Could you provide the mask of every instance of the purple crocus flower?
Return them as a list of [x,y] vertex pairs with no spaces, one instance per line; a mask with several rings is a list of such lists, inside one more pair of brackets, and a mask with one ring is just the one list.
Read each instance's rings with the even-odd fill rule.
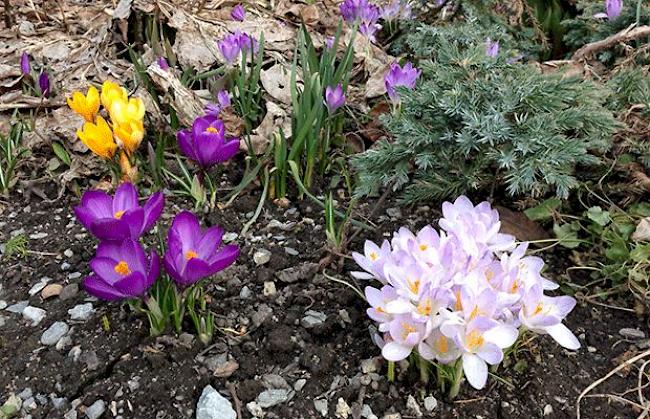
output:
[[159,66],[162,70],[169,70],[169,65],[166,59],[166,58],[161,56],[161,57],[158,58],[157,62]]
[[226,140],[225,135],[225,127],[222,121],[213,115],[207,115],[195,119],[191,130],[187,129],[178,132],[177,137],[180,149],[187,157],[195,161],[203,168],[208,168],[218,163],[223,162],[233,157],[239,151],[240,140],[237,138]]
[[353,23],[359,20],[362,20],[362,16],[366,16],[370,13],[372,13],[372,10],[377,8],[372,4],[367,1],[369,0],[345,0],[340,6],[340,11],[342,16],[345,21],[349,23]]
[[389,70],[385,77],[385,86],[389,97],[393,103],[399,103],[399,95],[395,88],[398,86],[403,86],[412,89],[414,88],[417,80],[421,73],[421,71],[413,67],[413,65],[408,61],[402,68],[398,63],[394,62],[391,65]]
[[372,22],[362,22],[359,26],[359,32],[367,38],[372,43],[376,42],[376,33],[383,27],[379,24],[371,21]]
[[217,94],[217,100],[222,110],[231,106],[231,97],[228,91],[224,90],[220,90]]
[[30,60],[29,56],[27,52],[23,52],[21,56],[20,62],[21,72],[23,75],[27,76],[29,75],[31,71]]
[[498,56],[500,47],[499,41],[493,41],[488,37],[485,42],[486,46],[486,56],[493,58],[495,58]]
[[327,107],[329,112],[332,114],[339,108],[344,105],[346,98],[341,84],[339,84],[333,88],[330,86],[327,87],[325,91],[325,103]]
[[240,4],[238,4],[233,8],[231,12],[231,16],[233,20],[241,22],[245,20],[246,12],[244,7]]
[[623,7],[622,0],[606,0],[605,3],[606,13],[609,20],[611,20],[615,19],[620,16]]
[[239,40],[239,36],[235,34],[230,34],[225,36],[222,40],[218,42],[218,47],[223,57],[228,64],[233,64],[239,55],[241,49]]
[[234,262],[240,253],[237,245],[227,245],[220,248],[222,242],[223,230],[217,225],[202,231],[197,217],[189,211],[183,211],[175,217],[168,233],[168,249],[164,256],[165,269],[174,281],[181,287],[187,287],[226,268]]
[[74,208],[75,215],[81,224],[94,235],[101,240],[110,241],[119,241],[129,238],[137,241],[143,234],[151,229],[161,214],[164,204],[164,197],[160,191],[151,196],[143,207],[139,206],[136,188],[133,184],[126,182],[118,187],[113,198],[103,191],[93,190],[85,192],[82,197],[80,205]]
[[326,37],[325,43],[326,47],[330,49],[333,48],[335,40],[335,37],[328,37],[327,39]]
[[49,77],[46,71],[43,70],[40,74],[38,80],[41,93],[42,96],[47,98],[50,94],[50,84]]
[[256,39],[247,33],[236,30],[234,35],[237,39],[237,42],[242,52],[247,52],[252,51],[253,53],[257,53],[259,45]]
[[400,0],[393,0],[381,9],[381,18],[387,21],[394,21],[400,17],[401,5]]
[[98,298],[106,300],[118,300],[143,297],[147,291],[160,274],[160,260],[155,251],[151,251],[148,259],[142,247],[137,241],[127,239],[121,242],[103,242],[99,244],[95,257],[90,262],[90,266],[94,273],[84,280],[83,285],[88,293]]

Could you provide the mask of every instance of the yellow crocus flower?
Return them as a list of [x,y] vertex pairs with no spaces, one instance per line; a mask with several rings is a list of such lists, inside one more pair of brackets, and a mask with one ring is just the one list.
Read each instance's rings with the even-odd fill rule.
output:
[[110,108],[108,108],[111,119],[113,123],[121,125],[129,123],[133,121],[142,121],[145,114],[145,108],[142,99],[138,98],[130,98],[128,101],[124,100],[117,100],[113,101]]
[[114,123],[113,127],[115,135],[123,148],[124,148],[130,156],[139,146],[144,136],[144,126],[142,120],[130,120],[122,124]]
[[108,80],[106,80],[102,86],[101,98],[101,102],[104,107],[109,112],[114,101],[118,100],[127,101],[128,99],[128,93],[126,89],[118,84]]
[[68,106],[75,112],[84,118],[87,122],[94,122],[96,116],[99,110],[100,103],[100,99],[98,91],[95,87],[91,86],[88,90],[86,95],[79,91],[75,91],[72,96],[72,98],[68,98],[67,101]]
[[98,116],[96,124],[89,122],[84,123],[83,130],[77,130],[77,135],[86,146],[94,153],[99,156],[107,159],[111,159],[115,153],[117,146],[113,139],[113,134],[107,122],[100,116]]

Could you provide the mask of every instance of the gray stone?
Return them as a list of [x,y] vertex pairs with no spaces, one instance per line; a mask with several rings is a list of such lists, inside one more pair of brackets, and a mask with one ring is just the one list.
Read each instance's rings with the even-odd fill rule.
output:
[[28,399],[23,402],[23,407],[22,405],[23,410],[28,411],[30,411],[36,409],[38,406],[34,397],[29,397]]
[[77,419],[78,416],[76,410],[73,408],[64,415],[64,419]]
[[86,409],[85,413],[88,419],[99,419],[106,409],[106,403],[101,399],[99,399]]
[[69,326],[65,322],[57,321],[50,326],[42,335],[40,340],[42,344],[48,346],[52,346],[56,344],[69,330]]
[[291,247],[285,247],[284,249],[286,254],[293,256],[298,256],[299,254],[299,252],[295,249]]
[[398,208],[393,208],[388,208],[386,211],[389,217],[394,218],[402,218],[402,214],[400,209]]
[[423,413],[422,413],[419,405],[415,398],[411,395],[409,395],[407,399],[406,406],[407,410],[414,416],[418,418],[423,416]]
[[94,309],[92,303],[81,304],[77,305],[71,309],[68,310],[68,314],[70,315],[72,320],[80,320],[84,321],[89,319],[92,314],[94,313]]
[[33,392],[31,388],[29,387],[27,387],[21,392],[17,395],[23,400],[25,400],[30,398],[33,396]]
[[293,389],[294,387],[294,390],[299,392],[300,391],[303,389],[306,384],[307,380],[305,379],[298,379],[294,384]]
[[314,400],[314,406],[317,412],[319,412],[323,417],[327,417],[328,413],[328,403],[326,399],[318,399]]
[[81,347],[79,346],[75,346],[71,348],[67,355],[69,357],[67,358],[72,358],[74,362],[77,362],[79,359],[82,353]]
[[34,233],[29,235],[29,238],[35,240],[39,240],[48,237],[48,233],[44,232],[40,232],[38,233]]
[[263,265],[269,262],[271,257],[271,253],[269,250],[265,249],[258,249],[253,255],[253,260],[256,265],[259,266]]
[[301,319],[300,324],[304,327],[309,329],[321,324],[324,323],[327,318],[327,315],[321,312],[316,311],[312,310],[307,310],[304,317]]
[[66,286],[62,289],[60,295],[59,293],[59,298],[63,301],[65,301],[74,298],[78,293],[79,289],[79,285],[75,283]]
[[362,407],[361,414],[362,417],[366,419],[377,419],[377,416],[373,413],[371,408],[368,404],[364,404]]
[[72,345],[72,340],[70,336],[64,336],[55,344],[55,349],[59,351],[63,350],[68,347]]
[[291,392],[286,389],[270,389],[264,391],[258,395],[257,399],[257,403],[263,408],[268,408],[282,403],[286,401],[290,398]]
[[264,416],[264,412],[262,408],[257,402],[253,401],[246,404],[246,409],[254,416],[252,417],[261,418]]
[[620,335],[628,339],[635,340],[641,340],[645,338],[645,333],[642,331],[638,329],[630,328],[622,328],[619,332]]
[[424,407],[426,411],[430,412],[434,411],[437,407],[438,403],[436,398],[432,396],[427,396],[424,400]]
[[551,416],[553,413],[553,408],[551,404],[546,404],[544,407],[543,411],[543,415],[546,416]]
[[54,394],[50,394],[50,399],[55,409],[60,409],[64,406],[67,401],[67,399],[63,397],[58,397],[53,393]]
[[285,269],[276,273],[276,277],[282,282],[291,283],[296,282],[300,280],[309,280],[318,270],[319,266],[317,263],[313,263],[304,263],[298,266]]
[[82,276],[81,272],[73,272],[68,275],[68,279],[72,280],[80,278]]
[[0,310],[4,310],[7,306],[7,302],[3,300],[0,300]]
[[232,242],[238,238],[238,234],[233,232],[228,232],[230,233],[225,233],[223,236],[223,241],[226,243]]
[[196,415],[196,419],[236,419],[237,415],[232,406],[231,402],[218,393],[211,385],[208,385],[204,388],[197,404]]
[[29,305],[29,301],[25,300],[26,301],[21,301],[17,303],[13,304],[6,308],[6,311],[18,314],[21,314],[25,308]]
[[74,254],[72,250],[70,249],[66,249],[64,252],[64,256],[68,258],[71,258]]
[[85,351],[79,356],[79,360],[85,364],[86,364],[87,369],[91,371],[95,370],[99,367],[100,363],[99,359],[95,351]]
[[22,313],[23,317],[31,323],[31,326],[36,326],[44,319],[46,315],[46,311],[40,308],[35,307],[31,306],[26,306]]
[[276,286],[274,282],[272,281],[266,281],[265,283],[264,281],[263,294],[265,296],[272,296],[276,294],[277,292]]
[[286,389],[290,391],[291,387],[283,377],[277,374],[268,374],[263,376],[262,381],[267,389]]
[[61,270],[64,271],[69,270],[71,266],[68,262],[63,262],[60,267]]
[[0,327],[3,327],[5,325],[6,321],[6,320],[5,316],[0,315]]
[[51,278],[47,277],[43,277],[37,283],[32,286],[28,292],[30,296],[33,296],[42,290],[51,280]]
[[376,358],[372,358],[366,359],[361,361],[361,367],[363,374],[367,374],[379,371],[381,367],[379,358],[374,357]]
[[248,286],[244,286],[241,290],[239,296],[239,297],[243,299],[247,299],[251,297],[252,293],[252,292]]
[[343,398],[339,397],[337,401],[336,410],[335,414],[337,418],[346,419],[349,417],[352,412],[352,410],[345,400]]

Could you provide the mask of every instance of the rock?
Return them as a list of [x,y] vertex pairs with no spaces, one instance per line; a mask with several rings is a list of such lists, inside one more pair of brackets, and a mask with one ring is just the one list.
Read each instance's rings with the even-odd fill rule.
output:
[[637,340],[641,340],[645,338],[645,333],[642,331],[638,329],[630,328],[622,328],[619,332],[620,335],[628,339]]
[[272,315],[273,311],[268,305],[264,304],[260,304],[257,311],[251,315],[251,320],[254,326],[257,327],[263,323]]
[[286,401],[290,398],[291,392],[286,389],[270,389],[264,391],[258,395],[257,399],[257,403],[263,408],[268,408],[282,403]]
[[40,232],[38,233],[34,233],[29,235],[29,239],[38,240],[48,237],[48,233],[44,232]]
[[427,396],[424,400],[424,406],[426,411],[430,412],[434,411],[437,407],[438,403],[436,398],[432,396]]
[[[382,419],[402,419],[402,418],[401,414],[397,413],[390,413],[392,414],[387,414],[382,417]],[[478,419],[479,419],[479,417],[475,418]]]
[[59,297],[62,301],[65,301],[74,298],[78,293],[79,289],[79,285],[75,283],[65,286],[61,291]]
[[361,414],[362,417],[366,419],[377,419],[377,416],[373,413],[371,408],[368,404],[364,404],[362,407]]
[[298,392],[302,390],[306,384],[307,380],[305,379],[298,379],[294,384],[293,389]]
[[22,313],[23,317],[31,323],[31,326],[36,326],[44,319],[46,315],[46,311],[40,308],[35,307],[31,306],[26,306]]
[[386,211],[387,215],[392,218],[395,219],[397,219],[402,218],[402,214],[400,209],[398,208],[392,207],[394,208],[387,208]]
[[95,351],[85,351],[77,358],[84,363],[89,371],[93,371],[97,369],[100,365],[100,361]]
[[242,299],[247,299],[251,297],[252,296],[252,292],[248,286],[244,286],[241,290],[239,296]]
[[59,284],[49,284],[42,290],[41,295],[42,299],[47,299],[56,296],[60,295],[63,288],[63,286]]
[[267,389],[286,389],[290,391],[291,387],[285,379],[281,376],[277,374],[267,374],[262,377],[262,381],[264,385]]
[[314,406],[317,412],[319,412],[323,417],[327,417],[328,413],[328,404],[327,400],[323,399],[317,399],[315,400],[314,401]]
[[291,283],[296,282],[300,280],[309,280],[318,270],[319,265],[316,263],[310,263],[305,263],[298,266],[285,269],[276,273],[276,277],[282,282]]
[[264,282],[264,286],[263,291],[264,296],[272,296],[276,294],[277,292],[276,286],[274,282],[272,281],[266,281],[268,282]]
[[60,267],[60,268],[62,271],[66,271],[70,269],[71,265],[67,262],[63,262]]
[[206,366],[212,371],[214,376],[223,378],[231,376],[234,372],[238,369],[239,365],[232,356],[227,353],[223,353],[212,357],[208,358],[203,361]]
[[7,302],[3,300],[0,300],[0,310],[4,310],[7,306]]
[[22,409],[25,411],[30,411],[36,409],[38,406],[35,399],[32,397],[31,397],[26,400],[23,403]]
[[0,315],[0,327],[3,327],[4,326],[6,322],[6,318],[4,316]]
[[363,373],[366,374],[373,373],[379,371],[381,367],[380,364],[380,359],[376,357],[375,358],[371,358],[362,360],[361,363],[361,368]]
[[45,288],[47,284],[51,281],[51,278],[47,277],[43,277],[37,283],[32,286],[28,292],[30,296],[33,296]]
[[21,314],[25,308],[29,305],[29,301],[25,300],[26,301],[21,301],[17,303],[11,305],[6,308],[6,312],[7,311],[12,313]]
[[69,326],[65,322],[57,321],[50,326],[47,330],[43,332],[40,341],[43,345],[52,346],[56,344],[69,330]]
[[551,404],[546,404],[544,407],[543,411],[543,415],[546,416],[551,416],[553,413],[553,408]]
[[68,279],[72,280],[80,278],[82,276],[81,272],[77,272],[79,271],[71,273],[68,275]]
[[352,412],[352,410],[345,400],[342,398],[338,398],[336,408],[335,414],[337,418],[346,419],[349,417]]
[[338,311],[340,317],[343,322],[352,324],[352,322],[348,312],[344,309],[342,309]]
[[5,417],[10,418],[17,414],[20,410],[22,406],[22,400],[14,394],[11,394],[2,406],[0,406],[0,413],[5,415],[1,417]]
[[74,252],[70,249],[66,249],[64,252],[64,256],[68,258],[71,258],[74,254]]
[[228,232],[223,235],[223,240],[226,244],[227,243],[231,242],[235,240],[240,236],[237,233],[233,232]]
[[92,314],[93,314],[94,310],[92,303],[81,304],[77,305],[71,309],[68,310],[68,314],[70,315],[72,320],[80,320],[84,321],[89,319]]
[[301,319],[300,324],[307,329],[312,328],[325,322],[327,315],[321,312],[316,311],[312,310],[307,310],[304,317]]
[[407,399],[406,406],[407,410],[414,416],[419,418],[423,416],[420,407],[415,398],[411,395],[409,395]]
[[207,385],[203,390],[197,404],[196,415],[196,419],[236,419],[237,415],[232,406],[231,402],[229,401],[216,391],[211,385]]
[[58,410],[62,408],[65,404],[67,401],[67,399],[63,397],[56,397],[56,394],[52,393],[51,395],[50,393],[50,399],[54,408]]
[[75,347],[71,348],[67,355],[69,357],[67,358],[72,358],[74,362],[77,362],[79,359],[82,352],[81,347],[79,346],[73,346]]
[[60,351],[72,345],[72,340],[70,336],[64,336],[56,343],[55,348],[56,350]]
[[78,416],[76,410],[73,408],[64,415],[64,419],[77,419]]
[[263,265],[269,262],[271,257],[271,253],[269,250],[265,249],[258,249],[253,255],[253,260],[256,265],[259,266]]
[[31,388],[29,387],[27,387],[21,392],[17,395],[23,400],[25,400],[30,398],[33,396],[33,392]]
[[286,254],[293,256],[298,256],[299,254],[299,252],[295,249],[291,247],[285,247],[284,249]]
[[85,413],[88,419],[99,419],[106,409],[106,405],[104,401],[101,399],[99,399],[86,409]]
[[246,404],[247,411],[248,410],[251,414],[252,415],[257,418],[260,418],[264,416],[264,412],[262,408],[257,402],[253,401]]

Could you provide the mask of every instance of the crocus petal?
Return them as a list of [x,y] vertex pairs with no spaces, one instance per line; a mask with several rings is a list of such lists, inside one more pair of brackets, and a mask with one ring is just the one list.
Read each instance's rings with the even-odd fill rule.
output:
[[113,215],[122,211],[126,211],[133,208],[138,207],[138,198],[137,191],[135,187],[132,183],[128,182],[124,182],[116,190],[112,205],[113,211]]
[[123,277],[112,285],[119,293],[133,297],[138,297],[142,296],[145,292],[147,288],[147,281],[145,276],[140,272],[134,272],[131,274]]
[[86,291],[90,294],[98,298],[110,301],[113,301],[123,299],[127,297],[107,284],[95,275],[91,275],[83,281],[83,286]]
[[476,354],[481,358],[491,365],[495,365],[500,363],[503,359],[503,353],[501,349],[496,345],[492,343],[486,343],[480,347]]
[[206,262],[198,258],[193,258],[187,262],[186,266],[182,273],[183,281],[183,285],[190,285],[195,283],[209,276],[213,273],[209,264]]
[[85,207],[79,206],[74,207],[74,212],[77,219],[82,225],[82,226],[88,230],[90,230],[90,226],[91,226],[93,221],[96,219],[96,215],[89,209]]
[[412,348],[410,347],[401,345],[395,342],[387,342],[382,349],[382,355],[386,360],[391,361],[400,361],[404,359],[410,355]]
[[485,340],[494,344],[501,348],[508,348],[514,344],[518,337],[518,331],[514,326],[503,325],[492,328],[484,333],[483,336]]
[[232,264],[237,258],[239,254],[239,247],[235,245],[227,245],[209,259],[210,267],[211,271],[215,273],[224,269]]
[[119,241],[129,237],[131,234],[128,225],[120,220],[112,218],[106,218],[104,219],[95,220],[91,225],[89,230],[94,235],[101,240],[114,241]]
[[487,363],[477,355],[466,353],[462,355],[463,369],[465,376],[472,387],[479,390],[485,386],[487,380],[488,372]]
[[185,246],[194,246],[196,242],[200,239],[201,231],[198,219],[195,215],[188,211],[183,211],[174,218],[173,222],[168,234],[170,236],[176,236],[184,246],[183,249],[184,251],[189,250]]
[[149,271],[147,275],[147,282],[146,287],[149,288],[155,281],[160,275],[160,258],[156,252],[152,250],[149,256],[149,260],[150,266]]
[[216,252],[220,245],[222,240],[223,233],[223,229],[218,226],[213,226],[205,231],[202,238],[200,240],[197,245],[196,251],[200,258],[207,260],[210,256]]
[[164,196],[161,192],[156,192],[149,198],[144,207],[144,221],[143,232],[146,232],[150,230],[161,215],[164,205],[165,201]]
[[112,285],[123,277],[116,272],[115,267],[118,262],[110,258],[104,257],[94,257],[89,263],[90,266],[94,273],[106,283]]
[[563,324],[559,322],[559,324],[545,328],[546,332],[559,344],[564,347],[571,350],[575,350],[579,349],[581,345],[579,341],[571,331]]
[[90,211],[96,218],[113,217],[112,204],[112,199],[106,192],[97,190],[91,190],[84,193],[81,200],[81,206]]
[[193,160],[197,161],[198,159],[193,143],[192,132],[187,129],[177,132],[177,139],[180,151],[187,157]]
[[136,207],[125,212],[122,216],[120,220],[121,223],[127,226],[130,232],[130,238],[134,240],[138,240],[143,233],[144,215],[144,211],[141,207]]

